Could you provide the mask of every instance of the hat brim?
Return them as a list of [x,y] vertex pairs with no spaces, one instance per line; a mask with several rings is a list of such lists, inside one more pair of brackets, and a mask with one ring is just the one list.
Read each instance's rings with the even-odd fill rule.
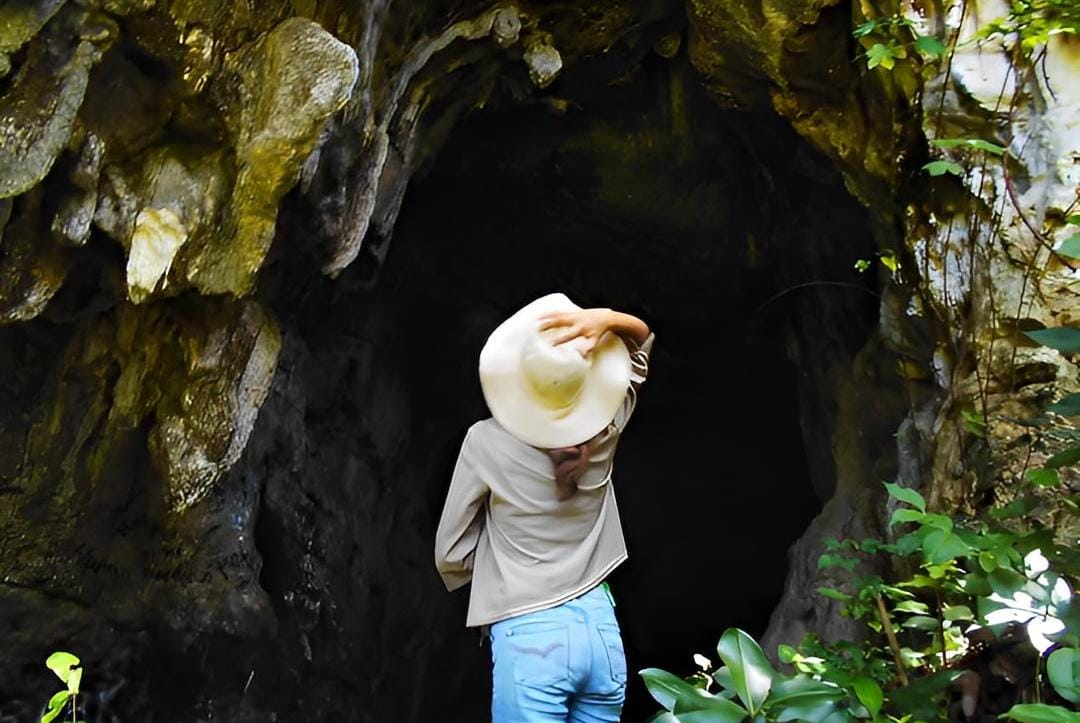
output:
[[541,404],[532,393],[521,369],[521,351],[529,336],[537,332],[540,316],[548,312],[581,310],[562,293],[553,293],[531,302],[503,322],[491,333],[480,354],[479,374],[484,397],[493,416],[507,431],[528,444],[543,448],[565,447],[586,441],[604,429],[612,420],[624,400],[629,385],[631,368],[629,353],[623,340],[613,333],[606,334],[589,355],[590,363],[581,392],[572,405],[562,410],[553,410]]

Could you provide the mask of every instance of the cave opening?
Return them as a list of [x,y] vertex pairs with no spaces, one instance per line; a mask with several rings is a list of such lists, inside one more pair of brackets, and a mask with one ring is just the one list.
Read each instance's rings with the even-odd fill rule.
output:
[[[347,524],[377,528],[353,536],[391,549],[365,553],[354,541],[352,554],[381,561],[359,564],[350,617],[373,616],[381,626],[372,649],[370,691],[409,695],[414,720],[484,720],[490,693],[488,652],[464,626],[466,595],[445,593],[430,563],[431,541],[461,439],[470,423],[487,415],[476,375],[476,358],[488,333],[513,310],[544,293],[561,289],[581,306],[615,306],[644,317],[658,335],[649,380],[618,452],[614,480],[631,558],[612,577],[631,672],[651,665],[688,673],[694,651],[713,655],[720,631],[733,625],[760,636],[783,590],[789,548],[832,493],[831,390],[821,386],[862,347],[878,318],[873,276],[857,274],[854,262],[874,255],[870,220],[829,165],[775,115],[721,110],[699,85],[688,65],[651,58],[617,81],[599,84],[568,77],[544,102],[505,104],[474,113],[455,129],[408,189],[390,246],[376,273],[360,264],[311,299],[278,304],[287,338],[282,363],[287,372],[297,362],[287,339],[302,337],[307,359],[306,422],[328,460],[348,456],[343,478],[362,470],[380,479],[378,491],[345,495],[377,511]],[[272,491],[260,518],[263,583],[273,597],[289,586],[274,573],[289,556],[279,542],[290,526]],[[340,451],[350,413],[371,428],[372,463]],[[655,706],[632,673],[625,719],[642,720]],[[395,524],[378,520],[383,513],[404,518]]]

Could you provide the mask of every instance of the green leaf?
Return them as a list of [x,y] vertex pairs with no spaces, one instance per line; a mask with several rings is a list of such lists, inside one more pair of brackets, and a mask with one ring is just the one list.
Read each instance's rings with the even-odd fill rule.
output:
[[1058,247],[1054,250],[1057,254],[1074,258],[1080,258],[1080,234],[1075,234],[1067,239]]
[[1036,486],[1044,487],[1057,485],[1060,481],[1056,470],[1040,468],[1038,469],[1028,469],[1025,473],[1025,479]]
[[947,48],[937,37],[921,35],[915,39],[914,43],[915,49],[927,57],[936,58],[940,57],[947,52]]
[[74,695],[78,695],[83,671],[83,667],[73,667],[69,673],[67,681],[68,690]]
[[646,723],[679,723],[679,719],[673,714],[668,711],[662,711],[647,719]]
[[859,700],[868,710],[872,719],[876,718],[882,706],[884,699],[883,693],[879,685],[872,679],[868,677],[859,677],[853,683],[853,688]]
[[777,675],[767,660],[758,644],[745,632],[736,628],[730,628],[723,633],[717,648],[718,653],[731,671],[737,695],[752,715],[756,714],[760,709],[771,688],[773,680]]
[[925,517],[924,524],[930,527],[943,530],[947,532],[953,532],[953,522],[951,518],[945,515],[932,513],[928,513]]
[[768,706],[771,715],[775,715],[777,721],[822,721],[836,711],[836,702],[846,697],[844,690],[836,686],[817,681],[804,675],[800,675],[790,678],[781,678],[776,681],[768,699]]
[[853,36],[857,38],[863,37],[873,32],[876,28],[878,24],[878,20],[870,20],[856,27],[853,31]]
[[[1080,416],[1080,393],[1073,393],[1066,396],[1054,404],[1050,405],[1046,410],[1067,417]],[[1076,238],[1080,238],[1079,234]]]
[[983,571],[988,573],[993,571],[999,566],[1000,562],[998,555],[993,551],[984,551],[979,553],[978,562]]
[[955,606],[950,606],[945,609],[943,615],[944,619],[948,621],[969,620],[973,620],[975,617],[969,607],[962,605],[957,605]]
[[899,508],[894,511],[889,523],[890,529],[897,524],[904,523],[922,523],[926,517],[925,513],[909,508]]
[[671,673],[655,668],[649,668],[639,671],[651,695],[666,709],[675,713],[680,721],[696,719],[685,718],[683,714],[699,711],[708,711],[715,714],[713,717],[699,718],[697,720],[721,723],[737,723],[745,718],[746,712],[743,708],[721,697],[710,695]]
[[995,519],[1008,519],[1028,514],[1038,506],[1038,499],[1025,496],[1014,500],[1003,507],[989,509],[989,515]]
[[1047,660],[1046,667],[1049,679],[1055,690],[1064,698],[1075,704],[1080,703],[1080,650],[1073,648],[1059,648],[1052,653]]
[[1080,351],[1080,329],[1069,327],[1052,327],[1038,330],[1024,332],[1025,335],[1038,343],[1058,350],[1064,353],[1074,353]]
[[62,690],[53,695],[49,701],[48,705],[48,709],[44,715],[40,718],[40,723],[49,723],[57,717],[62,711],[71,695],[68,690]]
[[642,677],[649,692],[660,705],[670,711],[674,709],[676,702],[680,696],[695,695],[698,690],[682,679],[664,670],[653,668],[640,670],[638,674]]
[[951,532],[935,528],[924,540],[923,550],[925,559],[932,564],[944,563],[971,552],[971,548],[960,538]]
[[1075,713],[1058,706],[1053,706],[1042,704],[1017,704],[999,718],[1006,718],[1024,723],[1080,723],[1080,713]]
[[1080,443],[1057,453],[1048,460],[1045,465],[1046,468],[1055,470],[1065,467],[1069,467],[1080,461]]
[[914,719],[931,720],[938,720],[937,698],[945,688],[964,671],[958,670],[944,670],[936,673],[913,680],[908,685],[890,692],[890,711],[895,712],[910,713]]
[[924,603],[912,600],[904,600],[897,604],[894,609],[899,612],[913,613],[920,614],[925,614],[929,612],[928,606]]
[[993,592],[1005,598],[1011,598],[1014,594],[1025,586],[1027,579],[1021,574],[1005,566],[1001,566],[989,573],[987,577],[988,581]]
[[786,644],[779,644],[777,651],[778,659],[783,663],[788,664],[792,663],[799,654],[795,648]]
[[851,600],[852,596],[836,589],[827,587],[818,587],[816,591],[820,594],[826,597],[843,602]]
[[903,622],[902,627],[920,630],[929,631],[937,630],[939,626],[939,622],[936,618],[927,616],[917,615],[908,619]]
[[1003,146],[998,145],[982,139],[958,138],[944,138],[931,141],[932,145],[942,149],[961,147],[967,147],[988,152],[997,155],[1003,155],[1006,150]]
[[894,49],[892,46],[887,46],[881,43],[876,43],[867,50],[868,68],[872,69],[880,65],[880,66],[886,69],[891,69],[895,66]]
[[937,160],[926,164],[921,168],[927,171],[930,175],[935,177],[950,174],[960,177],[964,176],[964,170],[962,166],[952,161],[942,160]]
[[884,484],[890,496],[902,502],[909,504],[925,514],[926,511],[926,504],[924,499],[921,494],[911,488],[903,487],[894,483],[886,482]]
[[745,719],[745,711],[739,714],[743,717],[737,718],[730,717],[732,714],[721,711],[711,710],[702,710],[683,713],[666,720],[673,720],[679,723],[734,723]]
[[69,652],[59,651],[50,655],[44,664],[57,675],[61,681],[67,684],[68,676],[72,667],[79,665],[80,659]]

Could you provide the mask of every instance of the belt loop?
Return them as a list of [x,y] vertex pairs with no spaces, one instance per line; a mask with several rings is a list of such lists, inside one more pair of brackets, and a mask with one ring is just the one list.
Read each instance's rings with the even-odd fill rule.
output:
[[601,586],[609,601],[613,608],[615,607],[615,601],[611,591],[610,586],[607,581],[601,582]]

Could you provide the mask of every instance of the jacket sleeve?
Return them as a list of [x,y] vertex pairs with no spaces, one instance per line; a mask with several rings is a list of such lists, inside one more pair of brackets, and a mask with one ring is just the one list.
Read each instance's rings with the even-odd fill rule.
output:
[[649,361],[655,338],[655,332],[650,332],[646,340],[639,345],[630,339],[624,339],[630,353],[631,368],[629,385],[626,396],[614,419],[615,424],[620,433],[623,431],[636,406],[637,398],[641,385],[646,381],[649,369]]
[[456,463],[436,534],[435,547],[435,565],[448,590],[456,590],[471,581],[475,551],[485,519],[483,507],[489,491],[478,474],[475,444],[471,428],[464,440]]

